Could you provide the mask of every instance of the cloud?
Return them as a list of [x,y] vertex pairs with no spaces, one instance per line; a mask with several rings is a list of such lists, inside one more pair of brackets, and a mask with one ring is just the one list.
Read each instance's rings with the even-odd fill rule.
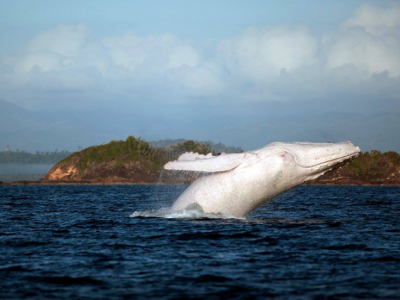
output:
[[369,74],[378,73],[388,71],[390,77],[396,77],[400,75],[400,40],[396,40],[392,42],[388,42],[388,39],[392,39],[392,36],[386,36],[384,37],[372,35],[361,29],[353,28],[347,30],[331,41],[326,45],[327,49],[327,67],[332,69],[347,65],[352,64],[360,70]]
[[24,73],[28,73],[34,71],[34,68],[39,69],[45,72],[61,69],[65,64],[61,55],[55,53],[47,52],[49,53],[43,52],[39,52],[35,53],[32,53],[25,56],[20,66],[20,70]]
[[97,83],[100,88],[109,87],[108,92],[125,89],[128,94],[133,86],[142,93],[150,89],[164,89],[161,94],[165,97],[165,91],[175,91],[174,97],[210,95],[220,89],[221,84],[217,66],[202,58],[201,53],[188,42],[168,33],[143,37],[130,32],[120,36],[103,37],[97,38],[91,35],[90,29],[85,26],[60,25],[37,36],[31,41],[27,47],[25,56],[20,59],[15,69],[15,76],[22,78],[23,84],[32,88],[55,90],[64,90],[69,89],[82,91],[96,88]]
[[337,31],[321,38],[314,36],[305,28],[300,26],[296,27],[281,26],[269,28],[253,28],[246,30],[238,36],[221,42],[218,47],[218,57],[220,61],[232,77],[236,89],[240,86],[243,98],[254,100],[300,100],[333,97],[346,91],[350,95],[358,94],[363,96],[380,93],[382,97],[393,97],[398,90],[400,71],[400,9],[398,5],[392,5],[385,9],[376,8],[369,5],[362,5],[355,13],[353,17],[340,24]]
[[390,77],[396,77],[400,75],[400,6],[395,4],[390,5],[388,8],[384,9],[374,7],[368,4],[364,4],[356,10],[355,16],[345,21],[340,25],[341,31],[338,36],[327,43],[327,63],[329,68],[336,68],[348,64],[352,64],[361,70],[369,74],[378,73],[388,71]]
[[341,27],[344,31],[352,28],[359,27],[363,28],[366,32],[375,36],[381,36],[387,34],[395,34],[400,35],[399,29],[400,25],[400,6],[397,4],[391,4],[387,9],[378,8],[368,4],[362,4],[356,11],[354,17],[350,18],[342,23]]
[[318,41],[315,37],[311,36],[307,29],[303,27],[277,27],[273,28],[261,28],[263,29],[252,28],[245,30],[242,34],[235,38],[222,41],[218,47],[219,57],[233,75],[249,80],[259,82],[265,82],[279,75],[284,70],[290,72],[300,67],[309,65],[315,62],[318,49]]
[[101,42],[109,54],[114,65],[123,69],[131,73],[136,73],[140,75],[147,76],[150,74],[163,74],[169,71],[177,69],[184,66],[195,67],[201,63],[201,58],[199,52],[188,43],[171,34],[166,33],[154,36],[142,37],[132,33],[128,33],[119,37],[111,37],[103,38]]
[[65,57],[74,57],[78,55],[81,50],[87,42],[91,31],[88,27],[81,25],[76,26],[68,25],[60,25],[55,28],[48,30],[38,35],[29,43],[28,48],[28,52],[30,53],[47,52],[62,55]]
[[130,32],[117,36],[97,36],[85,25],[61,25],[37,35],[27,45],[23,56],[4,60],[0,65],[0,86],[6,86],[11,95],[24,89],[33,95],[37,92],[55,91],[75,94],[71,98],[77,99],[76,92],[95,100],[101,98],[122,98],[137,101],[190,102],[194,98],[224,101],[301,101],[305,99],[321,99],[334,98],[345,93],[349,96],[357,94],[363,96],[372,94],[393,99],[399,98],[400,72],[400,8],[397,4],[382,9],[366,4],[359,7],[352,17],[338,25],[337,30],[322,37],[314,35],[305,26],[279,26],[263,28],[248,28],[236,36],[218,41],[211,53],[170,33],[143,36]]

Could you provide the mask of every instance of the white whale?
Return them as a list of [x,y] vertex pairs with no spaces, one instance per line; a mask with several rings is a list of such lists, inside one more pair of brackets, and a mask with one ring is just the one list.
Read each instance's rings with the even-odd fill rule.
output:
[[244,217],[250,212],[274,197],[309,180],[315,179],[330,170],[336,165],[357,156],[360,152],[360,148],[355,146],[351,142],[337,143],[284,143],[276,142],[257,150],[234,154],[222,154],[218,156],[202,155],[195,153],[186,153],[180,156],[178,160],[167,163],[164,168],[170,170],[182,170],[207,172],[212,174],[200,178],[190,185],[172,206],[172,210],[181,210],[186,208],[190,205],[200,205],[205,213],[229,215],[237,217]]

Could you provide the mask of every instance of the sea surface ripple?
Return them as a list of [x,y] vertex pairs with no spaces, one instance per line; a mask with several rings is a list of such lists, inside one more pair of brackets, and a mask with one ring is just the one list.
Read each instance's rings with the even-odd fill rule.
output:
[[221,216],[213,217],[194,212],[174,217],[166,211],[184,187],[178,186],[0,186],[0,299],[268,299],[399,299],[400,291],[400,187],[318,187],[302,186],[285,193],[259,208],[245,219],[238,219]]

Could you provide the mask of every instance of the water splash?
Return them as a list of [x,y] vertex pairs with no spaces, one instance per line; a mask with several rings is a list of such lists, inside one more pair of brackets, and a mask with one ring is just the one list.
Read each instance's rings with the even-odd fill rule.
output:
[[139,212],[141,211],[136,211],[129,216],[133,218],[137,217],[156,218],[179,219],[246,219],[244,218],[238,218],[234,216],[228,215],[217,214],[205,213],[200,205],[196,203],[194,203],[182,210],[174,210],[165,207],[157,210],[150,210]]
[[[129,216],[132,217],[154,217],[165,218],[188,219],[228,219],[237,218],[233,216],[228,216],[220,214],[209,214],[205,213],[200,205],[196,203],[191,204],[184,209],[179,211],[171,209],[172,205],[187,188],[191,184],[183,184],[186,180],[190,173],[194,173],[198,179],[207,176],[213,176],[213,174],[209,174],[205,172],[190,172],[180,171],[168,173],[163,169],[160,174],[158,181],[152,192],[152,196],[149,200],[151,203],[151,210],[143,211],[136,211]],[[172,184],[164,184],[167,178],[172,181]]]

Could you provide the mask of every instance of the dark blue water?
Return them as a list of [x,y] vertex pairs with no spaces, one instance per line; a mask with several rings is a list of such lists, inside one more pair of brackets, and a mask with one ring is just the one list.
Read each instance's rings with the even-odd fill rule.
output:
[[231,219],[173,219],[154,217],[128,217],[135,211],[144,211],[170,205],[178,187],[130,186],[2,186],[0,190],[0,299],[251,299],[379,299],[400,299],[400,187],[300,187],[283,194],[257,210],[245,220]]

